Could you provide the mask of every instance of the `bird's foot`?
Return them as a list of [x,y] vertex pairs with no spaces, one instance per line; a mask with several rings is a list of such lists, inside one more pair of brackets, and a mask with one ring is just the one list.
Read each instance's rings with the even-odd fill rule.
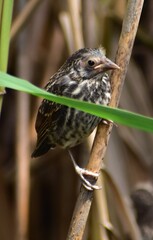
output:
[[111,123],[113,124],[114,122],[112,120],[102,119],[102,123],[108,125]]
[[[90,182],[91,181],[95,182],[97,179],[99,175],[99,173],[95,173],[86,169],[79,167],[76,163],[72,154],[70,150],[69,149],[69,154],[71,158],[73,164],[76,172],[80,177],[83,183],[82,183],[85,188],[90,191],[97,190],[101,189],[102,188],[98,186],[94,183],[93,184]],[[89,181],[88,179],[90,179],[90,181]]]
[[75,165],[75,170],[80,177],[83,183],[82,183],[85,188],[90,191],[94,190],[98,190],[102,188],[100,187],[95,184],[90,183],[90,181],[86,178],[93,178],[94,180],[98,178],[99,174],[97,173],[95,173],[86,169],[81,168],[77,165]]
[[115,123],[111,120],[102,119],[102,123],[107,125],[112,124],[116,127],[118,127],[116,123]]

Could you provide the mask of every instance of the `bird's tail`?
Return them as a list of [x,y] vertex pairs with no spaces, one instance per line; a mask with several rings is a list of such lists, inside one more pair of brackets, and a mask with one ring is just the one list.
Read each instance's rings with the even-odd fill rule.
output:
[[42,142],[40,143],[42,144],[36,145],[36,147],[31,156],[33,158],[39,157],[40,156],[48,152],[49,150],[50,149],[56,147],[54,145],[47,142],[48,141],[44,141]]

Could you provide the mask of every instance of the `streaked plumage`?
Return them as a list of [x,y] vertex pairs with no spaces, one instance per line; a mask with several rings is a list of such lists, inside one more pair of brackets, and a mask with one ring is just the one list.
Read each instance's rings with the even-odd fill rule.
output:
[[[95,49],[85,48],[79,50],[72,55],[64,64],[50,79],[45,88],[48,92],[54,93],[58,95],[65,96],[99,104],[108,105],[111,97],[111,90],[109,78],[106,72],[107,70],[119,68],[118,66],[105,57],[105,51],[101,48]],[[36,121],[37,141],[36,148],[32,154],[32,157],[38,157],[45,153],[51,148],[58,146],[65,148],[70,148],[82,142],[94,129],[100,121],[100,119],[94,116],[75,109],[51,102],[47,100],[43,100],[39,108]]]

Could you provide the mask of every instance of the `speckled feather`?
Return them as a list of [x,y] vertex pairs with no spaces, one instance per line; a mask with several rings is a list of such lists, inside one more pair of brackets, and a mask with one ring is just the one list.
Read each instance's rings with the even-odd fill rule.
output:
[[[94,49],[85,48],[74,53],[54,75],[50,79],[45,88],[48,91],[61,96],[65,96],[99,104],[108,105],[111,95],[111,89],[108,75],[106,73],[107,70],[115,68],[115,64],[105,57],[105,53],[102,48]],[[82,142],[94,129],[100,121],[100,119],[90,114],[52,102],[47,100],[43,100],[39,108],[36,121],[37,141],[36,148],[31,157],[37,157],[47,152],[51,148],[58,146],[65,148],[70,148]],[[106,59],[111,66],[105,68],[105,65]],[[94,63],[94,66],[89,66]]]

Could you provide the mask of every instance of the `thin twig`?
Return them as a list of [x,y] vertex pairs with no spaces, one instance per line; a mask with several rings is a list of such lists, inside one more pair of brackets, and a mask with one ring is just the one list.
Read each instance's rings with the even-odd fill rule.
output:
[[[116,56],[116,63],[120,66],[121,70],[114,71],[111,77],[112,85],[112,96],[110,106],[114,107],[118,106],[119,99],[124,82],[127,70],[136,34],[141,13],[144,1],[142,0],[129,0],[125,17],[123,23],[122,30],[119,42],[118,50]],[[73,215],[68,235],[67,239],[70,240],[74,239],[81,240],[83,236],[84,231],[92,201],[93,196],[93,192],[88,191],[82,187],[79,195],[77,201]],[[90,159],[88,164],[87,169],[95,172],[99,172],[101,167],[102,162],[101,159],[103,159],[105,154],[108,142],[112,128],[112,124],[106,125],[101,123],[98,128],[92,150]]]

